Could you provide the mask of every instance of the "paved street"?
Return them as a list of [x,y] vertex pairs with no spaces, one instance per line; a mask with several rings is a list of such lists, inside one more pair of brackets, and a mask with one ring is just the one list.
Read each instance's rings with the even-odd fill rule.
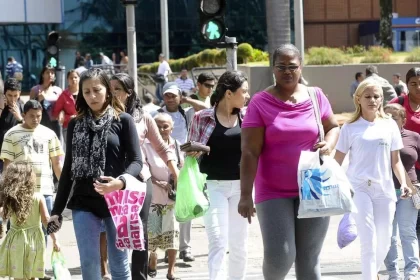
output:
[[[328,280],[351,280],[360,279],[359,266],[359,259],[358,240],[343,250],[339,249],[336,242],[336,233],[340,217],[334,217],[331,221],[329,232],[322,253],[322,265],[323,279]],[[201,219],[194,220],[192,239],[193,251],[196,257],[196,261],[192,263],[184,263],[180,261],[177,265],[177,275],[183,279],[195,280],[208,279],[207,266],[207,240],[203,223]],[[59,234],[59,239],[64,253],[67,259],[69,267],[74,279],[82,279],[80,269],[79,259],[70,212],[66,210],[64,224]],[[259,228],[256,218],[250,228],[249,252],[247,274],[247,280],[251,280],[263,279],[261,271],[262,255],[262,243],[259,232]],[[166,279],[166,271],[167,267],[165,263],[160,262],[158,266],[158,275],[155,279],[159,280]],[[295,279],[293,268],[287,279]],[[380,279],[387,279],[387,273],[383,272]],[[163,258],[163,252],[159,252],[159,256]],[[49,248],[49,252],[48,256],[50,256],[51,248]],[[307,236],[310,237],[310,232]]]

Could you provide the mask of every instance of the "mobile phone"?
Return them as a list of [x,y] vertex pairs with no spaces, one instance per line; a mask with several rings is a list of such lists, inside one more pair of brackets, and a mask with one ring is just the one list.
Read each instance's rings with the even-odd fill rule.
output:
[[61,227],[63,219],[62,215],[59,215],[58,219],[59,223],[59,226],[56,225],[54,221],[49,222],[47,225],[47,233],[49,236],[49,234],[57,232],[60,227]]

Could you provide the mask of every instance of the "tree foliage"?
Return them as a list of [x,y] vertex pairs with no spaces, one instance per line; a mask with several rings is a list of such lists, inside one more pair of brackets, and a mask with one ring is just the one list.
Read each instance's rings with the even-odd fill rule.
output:
[[379,39],[383,47],[393,49],[392,38],[392,17],[393,7],[392,0],[380,0],[380,24]]

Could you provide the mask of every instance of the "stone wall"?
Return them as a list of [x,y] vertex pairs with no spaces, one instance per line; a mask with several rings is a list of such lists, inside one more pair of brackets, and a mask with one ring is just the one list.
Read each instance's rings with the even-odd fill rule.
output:
[[[368,64],[355,64],[353,65],[321,66],[304,66],[303,75],[310,85],[320,87],[327,94],[333,109],[335,113],[350,112],[354,110],[354,105],[350,93],[350,86],[353,81],[356,72],[365,72],[365,69]],[[237,67],[249,76],[250,90],[251,94],[264,89],[268,86],[273,83],[273,76],[270,68],[266,66],[241,66]],[[378,66],[379,75],[392,82],[392,75],[397,72],[401,74],[405,82],[405,76],[408,70],[413,67],[420,67],[420,63],[406,63],[402,64],[374,64]]]

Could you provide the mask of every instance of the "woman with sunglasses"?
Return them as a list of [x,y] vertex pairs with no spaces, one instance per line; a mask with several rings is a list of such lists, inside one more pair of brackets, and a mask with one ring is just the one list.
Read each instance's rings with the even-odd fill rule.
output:
[[263,276],[265,280],[284,280],[294,262],[297,280],[321,280],[319,256],[329,225],[329,217],[298,219],[297,214],[300,202],[297,175],[298,164],[301,152],[319,149],[321,154],[328,154],[333,150],[338,138],[339,128],[328,100],[319,88],[315,88],[320,110],[320,114],[325,133],[325,141],[318,142],[319,133],[314,110],[307,87],[300,83],[302,67],[302,58],[298,49],[290,44],[285,44],[276,49],[273,55],[273,71],[276,83],[251,98],[242,126],[242,152],[240,173],[241,183],[241,198],[238,206],[240,214],[251,222],[255,212],[252,192],[255,181],[255,200],[264,246]]

